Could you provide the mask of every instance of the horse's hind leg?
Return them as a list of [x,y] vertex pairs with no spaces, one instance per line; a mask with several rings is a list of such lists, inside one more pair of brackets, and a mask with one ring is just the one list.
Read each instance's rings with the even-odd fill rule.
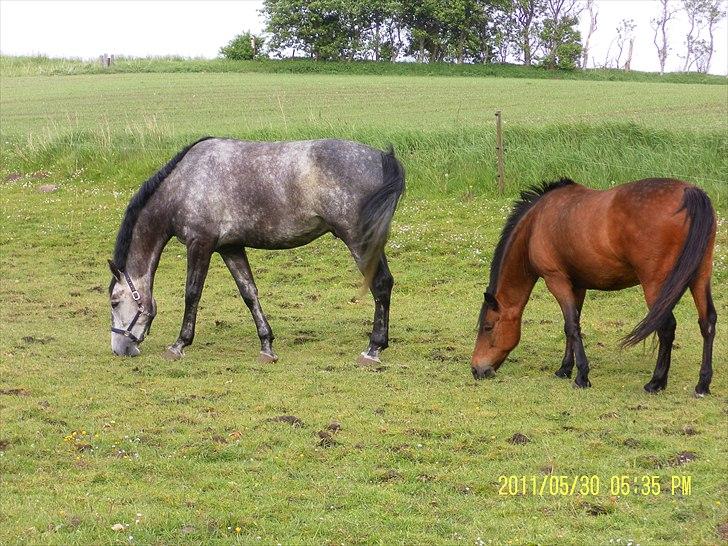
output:
[[646,391],[652,393],[657,392],[666,388],[671,359],[672,348],[675,336],[676,322],[674,315],[671,312],[667,319],[657,331],[659,342],[659,346],[658,357],[652,379],[643,387]]
[[[644,387],[645,391],[649,393],[654,393],[665,389],[667,385],[668,374],[671,362],[671,356],[673,344],[675,336],[676,322],[674,315],[671,312],[664,322],[656,331],[659,342],[658,356],[652,378]],[[659,296],[661,288],[661,284],[643,279],[642,284],[645,300],[650,309]]]
[[699,276],[690,287],[691,292],[698,312],[700,329],[703,339],[703,348],[702,359],[698,383],[695,389],[696,396],[703,396],[710,393],[709,388],[713,373],[712,366],[712,353],[717,315],[715,307],[713,303],[710,285],[710,272]]
[[[361,365],[380,361],[379,357],[382,350],[388,348],[389,314],[392,288],[394,281],[388,266],[386,256],[382,253],[375,273],[372,279],[370,288],[375,304],[373,327],[368,348],[360,354],[358,361]],[[365,265],[361,261],[358,254],[353,247],[348,245],[360,270],[364,274]]]
[[367,359],[378,360],[380,352],[388,347],[389,313],[390,309],[391,293],[394,281],[388,266],[386,256],[382,253],[376,272],[372,280],[371,291],[375,301],[375,311],[373,328],[368,349],[361,356]]
[[183,354],[183,348],[191,344],[194,337],[196,316],[199,302],[208,270],[212,252],[212,246],[209,242],[191,241],[187,247],[187,275],[185,295],[185,308],[181,330],[177,341],[165,351],[165,357],[172,359],[180,358]]
[[279,359],[273,350],[272,345],[274,337],[272,330],[261,308],[258,297],[258,293],[244,248],[224,247],[218,251],[233,277],[241,295],[252,315],[256,326],[261,345],[261,350],[259,358],[259,362],[274,362]]
[[[560,368],[555,373],[556,377],[567,378],[571,378],[572,372],[575,363],[574,350],[571,336],[566,336],[566,345],[564,357]],[[582,289],[574,289],[575,302],[578,314],[580,317],[585,297],[586,290]]]

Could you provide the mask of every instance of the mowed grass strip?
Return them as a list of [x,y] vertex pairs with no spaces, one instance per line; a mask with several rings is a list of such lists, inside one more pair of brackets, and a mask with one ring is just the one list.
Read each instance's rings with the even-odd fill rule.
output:
[[[0,542],[5,543],[360,543],[609,543],[716,544],[728,519],[726,403],[728,344],[722,317],[727,316],[728,252],[724,173],[725,131],[718,127],[687,133],[641,124],[514,125],[508,129],[509,195],[499,197],[493,189],[490,129],[432,126],[400,101],[401,128],[388,129],[376,110],[356,128],[342,120],[308,126],[304,117],[286,127],[278,121],[234,129],[235,136],[265,138],[347,136],[382,146],[392,139],[407,167],[410,190],[396,214],[388,250],[395,281],[390,345],[381,368],[361,369],[353,363],[371,328],[371,299],[351,304],[360,280],[344,246],[329,235],[300,250],[249,253],[281,361],[273,366],[256,364],[258,342],[252,321],[220,259],[214,258],[201,303],[196,340],[183,361],[167,363],[159,355],[176,337],[183,308],[185,249],[174,240],[164,253],[154,288],[160,311],[139,359],[119,359],[110,355],[106,264],[125,205],[136,187],[186,141],[203,132],[221,133],[228,122],[229,100],[208,103],[208,117],[188,110],[209,132],[175,125],[186,120],[173,92],[165,91],[172,106],[169,117],[144,125],[145,116],[162,114],[130,101],[125,119],[81,116],[78,127],[49,123],[54,115],[87,109],[87,97],[37,108],[26,122],[2,109],[3,140],[0,311],[3,339],[0,351]],[[552,375],[563,355],[563,328],[559,307],[540,282],[526,311],[522,342],[493,381],[474,383],[468,371],[476,321],[492,252],[515,190],[530,182],[566,173],[604,188],[646,169],[661,173],[681,169],[708,190],[720,213],[713,285],[719,317],[712,397],[692,399],[702,348],[694,306],[687,295],[676,309],[678,327],[668,391],[655,397],[642,392],[655,364],[650,345],[619,352],[617,343],[646,312],[640,289],[588,295],[582,321],[594,388],[580,392]],[[599,495],[499,495],[500,476],[552,476],[599,476]],[[661,495],[613,495],[611,476],[658,476]],[[691,494],[671,489],[671,476],[691,477]],[[56,193],[38,193],[38,185],[57,184]],[[535,117],[550,115],[546,106],[533,106]],[[303,98],[284,103],[297,112]],[[341,430],[321,435],[336,420]],[[264,99],[240,107],[253,111]],[[445,102],[458,90],[441,91]],[[201,90],[210,81],[198,74]]]
[[182,74],[130,74],[41,77],[5,77],[0,81],[3,133],[41,133],[51,127],[62,131],[78,128],[102,128],[113,131],[146,126],[150,121],[183,132],[229,134],[262,129],[293,129],[315,125],[329,125],[332,130],[364,128],[422,130],[484,127],[492,124],[494,110],[502,110],[505,125],[540,126],[547,124],[634,122],[649,128],[690,131],[725,129],[726,86],[720,86],[633,82],[602,82],[498,78],[394,77],[388,76],[265,74]]

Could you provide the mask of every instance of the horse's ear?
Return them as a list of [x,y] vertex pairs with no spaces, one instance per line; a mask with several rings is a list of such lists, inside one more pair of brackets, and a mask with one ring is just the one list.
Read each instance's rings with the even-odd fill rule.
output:
[[111,272],[114,277],[115,277],[117,281],[121,280],[121,273],[119,269],[112,260],[108,260],[108,264]]
[[488,292],[485,292],[484,295],[485,302],[495,311],[498,311],[499,305],[497,300],[494,295]]

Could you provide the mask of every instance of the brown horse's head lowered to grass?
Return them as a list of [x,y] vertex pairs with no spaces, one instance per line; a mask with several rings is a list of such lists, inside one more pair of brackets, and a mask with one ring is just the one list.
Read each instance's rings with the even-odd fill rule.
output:
[[649,310],[647,315],[624,340],[623,345],[634,345],[656,331],[659,339],[659,352],[655,371],[645,390],[655,392],[666,388],[676,323],[672,310],[689,287],[698,311],[700,330],[704,340],[703,355],[696,395],[708,394],[712,374],[712,349],[717,317],[711,295],[710,281],[716,228],[715,213],[707,195],[697,187],[673,179],[645,179],[604,191],[591,190],[566,179],[523,191],[503,230],[492,260],[489,283],[481,309],[476,344],[471,363],[473,376],[478,379],[492,376],[519,341],[522,314],[536,281],[541,277],[560,305],[565,320],[566,348],[557,376],[570,378],[575,363],[577,367],[576,387],[589,387],[589,368],[582,341],[579,322],[586,289],[615,290],[641,284]]

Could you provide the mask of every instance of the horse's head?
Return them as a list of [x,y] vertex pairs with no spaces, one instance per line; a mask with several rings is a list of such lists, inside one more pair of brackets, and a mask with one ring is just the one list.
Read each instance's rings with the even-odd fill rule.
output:
[[500,304],[493,294],[486,292],[480,314],[475,349],[471,360],[472,372],[475,379],[480,379],[492,377],[511,351],[518,343],[520,336],[520,315],[501,308]]
[[111,310],[111,349],[115,355],[124,356],[136,356],[140,354],[139,346],[149,331],[156,312],[156,302],[147,287],[136,287],[131,277],[126,272],[122,271],[109,259],[109,266],[113,276],[109,291]]

